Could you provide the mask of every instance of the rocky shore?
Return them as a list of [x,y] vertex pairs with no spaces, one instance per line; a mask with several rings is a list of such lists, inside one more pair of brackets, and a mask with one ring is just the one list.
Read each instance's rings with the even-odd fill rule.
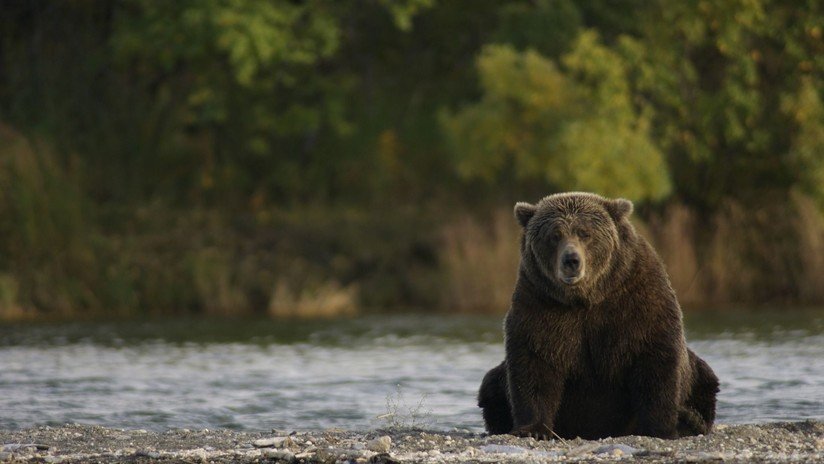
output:
[[415,430],[381,430],[365,432],[330,430],[319,432],[297,432],[274,430],[267,432],[242,432],[226,430],[199,430],[177,429],[164,432],[116,429],[84,425],[46,426],[15,431],[0,430],[0,462],[65,463],[96,462],[158,463],[171,462],[204,463],[252,463],[275,462],[302,463],[401,463],[586,462],[635,461],[647,463],[704,462],[757,462],[761,463],[824,462],[824,421],[799,422],[746,425],[719,425],[710,435],[671,440],[632,436],[594,441],[580,440],[555,440],[542,442],[509,436],[489,436],[462,431],[442,432]]

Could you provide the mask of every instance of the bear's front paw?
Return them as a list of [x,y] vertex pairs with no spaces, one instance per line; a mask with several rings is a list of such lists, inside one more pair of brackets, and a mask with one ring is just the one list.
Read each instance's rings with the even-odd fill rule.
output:
[[515,428],[509,433],[519,437],[530,437],[539,440],[548,440],[553,438],[554,434],[550,427],[543,423],[537,423],[535,424],[527,425]]

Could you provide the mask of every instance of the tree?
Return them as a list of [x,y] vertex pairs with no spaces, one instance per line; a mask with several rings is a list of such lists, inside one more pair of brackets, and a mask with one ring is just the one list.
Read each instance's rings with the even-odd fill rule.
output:
[[453,114],[445,113],[442,118],[445,135],[454,152],[458,171],[466,178],[479,178],[492,183],[509,174],[516,179],[542,179],[555,189],[596,191],[608,196],[622,196],[637,200],[661,198],[668,193],[670,187],[662,154],[648,137],[648,119],[635,109],[626,75],[626,66],[621,57],[600,43],[596,31],[583,31],[573,45],[572,50],[557,63],[533,51],[518,52],[509,46],[492,45],[485,48],[477,60],[483,95],[481,100]]
[[824,88],[824,40],[824,13],[820,2],[793,2],[777,0],[654,2],[646,12],[639,39],[622,39],[617,51],[630,63],[631,80],[636,103],[651,115],[653,139],[667,155],[676,191],[683,199],[703,210],[714,210],[728,197],[755,203],[803,183],[809,185],[807,168],[821,162],[808,155],[822,142],[816,135],[824,125],[824,121],[814,108]]
[[[340,33],[335,10],[322,1],[295,2],[263,2],[244,0],[209,0],[173,2],[136,1],[118,10],[112,43],[114,59],[124,73],[137,77],[139,82],[153,89],[151,96],[161,108],[166,100],[177,116],[171,122],[190,139],[205,139],[207,148],[198,150],[201,172],[192,185],[196,188],[242,191],[248,195],[257,189],[280,195],[290,194],[300,189],[299,176],[308,163],[306,148],[324,130],[344,130],[346,125],[342,108],[345,88],[318,69],[340,49]],[[185,151],[187,147],[177,147],[171,151]]]

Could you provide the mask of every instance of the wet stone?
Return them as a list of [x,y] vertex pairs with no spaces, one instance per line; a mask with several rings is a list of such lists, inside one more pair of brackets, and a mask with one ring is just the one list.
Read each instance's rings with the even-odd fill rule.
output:
[[366,448],[371,451],[379,453],[388,453],[391,448],[392,442],[391,438],[388,436],[383,436],[371,440],[366,444]]
[[156,459],[160,457],[160,453],[156,451],[152,450],[137,450],[134,454],[138,457],[147,457],[152,459]]
[[265,450],[262,454],[263,457],[274,460],[291,463],[296,460],[295,454],[290,451],[286,450]]
[[602,446],[592,451],[592,453],[597,455],[600,454],[625,455],[636,455],[644,450],[639,449],[629,446],[621,444],[611,444]]
[[[452,463],[469,464],[500,462],[505,464],[549,462],[606,462],[629,461],[656,464],[683,462],[752,462],[757,463],[824,462],[820,442],[824,434],[824,421],[731,426],[718,433],[672,440],[629,436],[590,441],[580,439],[536,441],[505,435],[488,436],[476,433],[463,434],[406,430],[383,430],[378,438],[373,431],[303,432],[291,438],[291,445],[274,439],[287,436],[225,430],[198,431],[188,435],[179,431],[165,432],[132,433],[103,428],[80,426],[55,427],[51,429],[36,428],[16,431],[0,430],[0,463],[67,463],[94,462],[104,464],[131,462],[138,464],[154,464],[165,462],[240,464],[291,463],[296,464],[347,462],[351,463],[392,462],[434,464]],[[35,443],[49,443],[49,450],[38,450]],[[265,447],[254,447],[257,440],[268,440]],[[386,449],[392,451],[378,452],[373,449]],[[753,446],[753,436],[758,444]]]
[[259,439],[254,441],[253,445],[258,448],[264,448],[268,447],[281,448],[287,447],[293,444],[292,438],[288,437],[275,437]]

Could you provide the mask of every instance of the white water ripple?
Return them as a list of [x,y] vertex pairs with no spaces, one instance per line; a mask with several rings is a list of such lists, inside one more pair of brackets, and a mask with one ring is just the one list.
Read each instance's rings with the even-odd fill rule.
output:
[[[396,423],[442,430],[463,429],[482,432],[482,420],[474,399],[483,374],[503,358],[499,318],[465,318],[385,316],[352,321],[319,323],[303,328],[300,335],[282,340],[259,333],[224,341],[188,341],[176,336],[130,337],[111,327],[89,337],[65,336],[58,327],[44,333],[41,328],[20,326],[0,344],[0,429],[75,422],[116,427],[156,429],[225,427],[250,430],[374,429]],[[824,418],[824,335],[818,330],[787,334],[776,328],[778,335],[749,336],[748,332],[702,333],[689,345],[711,365],[722,381],[718,410],[718,422],[733,423]]]

